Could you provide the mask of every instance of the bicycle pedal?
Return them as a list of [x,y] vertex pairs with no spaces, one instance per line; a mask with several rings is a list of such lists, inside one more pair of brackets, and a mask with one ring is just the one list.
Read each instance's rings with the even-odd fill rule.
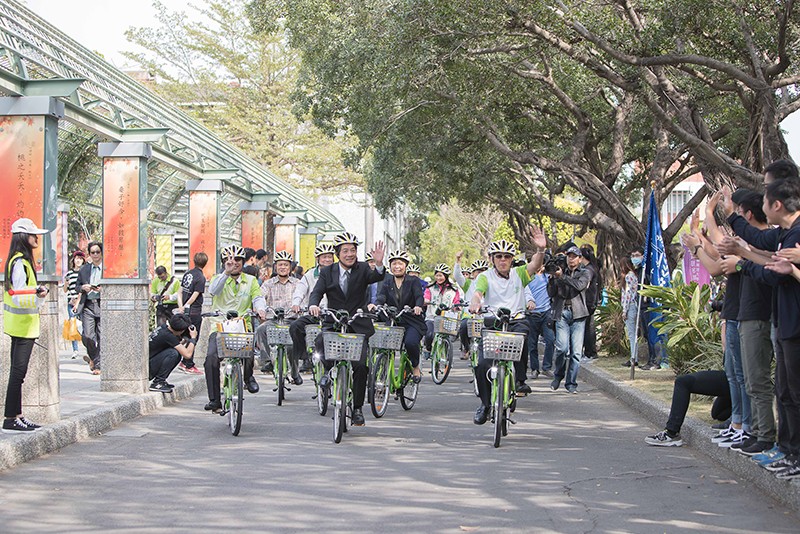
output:
[[290,388],[286,386],[284,386],[284,388],[287,392],[292,390],[290,389],[292,388]]
[[217,413],[221,416],[224,416],[228,414],[230,412],[227,410],[222,410],[219,412],[214,412]]

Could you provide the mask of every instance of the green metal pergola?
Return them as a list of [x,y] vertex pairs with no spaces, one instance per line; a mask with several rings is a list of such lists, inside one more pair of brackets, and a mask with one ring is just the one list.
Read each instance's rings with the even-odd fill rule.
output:
[[0,0],[0,92],[8,96],[55,96],[65,102],[65,117],[59,121],[58,144],[59,155],[58,184],[60,197],[78,198],[98,208],[102,199],[101,164],[97,156],[97,142],[147,142],[152,146],[153,156],[148,165],[148,219],[157,226],[187,229],[188,199],[185,185],[188,180],[223,179],[226,187],[220,201],[220,237],[232,241],[239,241],[241,228],[239,202],[253,200],[253,195],[270,194],[270,210],[279,215],[289,212],[305,211],[307,220],[325,232],[340,231],[342,226],[335,216],[320,207],[292,185],[287,183],[189,116],[66,35],[19,3],[9,0]]

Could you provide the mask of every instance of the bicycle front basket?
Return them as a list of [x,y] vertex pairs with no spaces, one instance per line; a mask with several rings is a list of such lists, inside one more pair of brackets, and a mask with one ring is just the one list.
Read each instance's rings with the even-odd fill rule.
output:
[[356,361],[360,360],[363,346],[365,339],[365,335],[361,334],[330,332],[323,332],[325,355],[325,360],[343,360]]
[[266,330],[268,345],[291,345],[292,342],[289,330],[289,325],[283,325],[271,323],[267,323]]
[[241,333],[219,332],[215,334],[219,359],[228,358],[251,359],[254,357],[253,351],[254,343],[254,333]]
[[481,332],[483,328],[484,324],[483,319],[467,319],[467,329],[468,337],[473,338],[477,338],[481,337]]
[[519,361],[521,357],[526,335],[522,333],[507,332],[483,329],[482,334],[483,354],[485,359]]
[[321,326],[318,324],[308,324],[305,328],[305,334],[306,344],[307,348],[314,348],[318,334],[321,332]]
[[459,324],[459,320],[455,318],[440,316],[436,316],[434,319],[434,332],[438,334],[444,334],[454,336],[458,334]]
[[389,326],[375,325],[375,332],[369,340],[370,348],[375,349],[401,350],[405,329],[406,328],[395,326]]

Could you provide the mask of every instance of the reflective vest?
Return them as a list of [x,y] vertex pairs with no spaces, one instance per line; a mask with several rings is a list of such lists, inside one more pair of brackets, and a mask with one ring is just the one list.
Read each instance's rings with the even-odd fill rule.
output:
[[[18,295],[19,306],[14,303],[12,297],[8,292],[4,292],[3,328],[5,333],[13,337],[28,338],[38,338],[40,334],[40,320],[35,295]],[[20,259],[26,272],[26,289],[32,289],[37,287],[35,273],[29,262],[24,259]],[[11,272],[14,261],[18,258],[22,258],[22,253],[17,253],[8,262],[8,269],[6,274],[7,280],[11,280]]]

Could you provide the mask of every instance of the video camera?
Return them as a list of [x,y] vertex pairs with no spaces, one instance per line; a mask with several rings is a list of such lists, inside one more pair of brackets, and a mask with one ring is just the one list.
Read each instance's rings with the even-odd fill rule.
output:
[[567,256],[563,253],[559,253],[547,260],[544,265],[544,269],[545,273],[550,274],[555,274],[560,268],[562,272],[566,272],[567,268]]

